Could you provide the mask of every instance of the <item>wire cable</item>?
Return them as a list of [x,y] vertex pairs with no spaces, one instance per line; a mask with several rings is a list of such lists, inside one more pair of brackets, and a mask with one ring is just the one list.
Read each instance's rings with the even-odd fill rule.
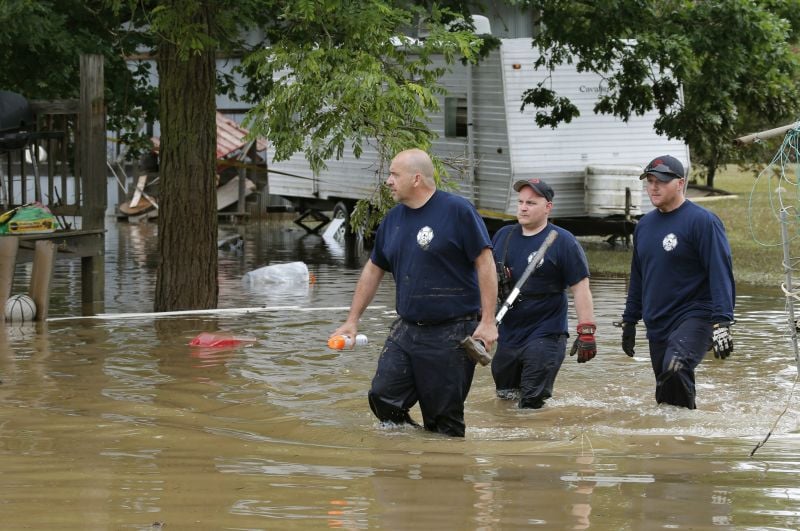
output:
[[[784,407],[773,423],[767,434],[750,452],[750,458],[769,440],[783,417],[790,408],[800,375],[800,359],[797,340],[798,326],[794,316],[794,300],[800,301],[800,287],[796,287],[792,280],[800,258],[790,256],[790,244],[798,238],[798,209],[793,205],[800,200],[800,190],[797,185],[800,178],[800,124],[787,132],[780,147],[768,166],[760,172],[753,184],[748,205],[748,222],[751,236],[756,243],[766,247],[783,246],[784,258],[781,264],[787,278],[780,286],[785,298],[785,310],[788,315],[787,322],[787,335],[794,351],[797,371]],[[779,222],[781,235],[780,243],[767,243],[759,240],[754,227],[754,211],[753,200],[756,195],[756,187],[762,179],[767,179],[768,197],[772,216]],[[777,179],[777,186],[772,186],[772,178]],[[795,174],[792,178],[790,168],[795,168]],[[787,193],[794,187],[794,194]],[[790,236],[789,225],[793,228]]]

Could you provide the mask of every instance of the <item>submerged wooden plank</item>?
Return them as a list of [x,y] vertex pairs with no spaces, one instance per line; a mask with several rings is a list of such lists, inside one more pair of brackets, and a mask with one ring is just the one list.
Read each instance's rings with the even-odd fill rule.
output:
[[[223,185],[217,188],[217,209],[220,210],[235,203],[239,200],[239,178],[237,175]],[[248,179],[245,179],[245,197],[255,190],[255,184]]]
[[5,303],[11,293],[16,262],[18,246],[18,238],[14,236],[4,236],[0,238],[0,308],[5,308]]
[[55,268],[55,257],[57,250],[55,243],[49,240],[38,240],[35,245],[33,265],[30,282],[29,294],[36,305],[36,321],[42,321],[46,319],[49,311],[50,287],[51,282]]

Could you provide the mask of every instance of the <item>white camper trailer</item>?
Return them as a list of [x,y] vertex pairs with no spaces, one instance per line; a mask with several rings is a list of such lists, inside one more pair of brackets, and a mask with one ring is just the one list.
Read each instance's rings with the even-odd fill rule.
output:
[[[570,98],[581,112],[578,118],[555,129],[538,127],[534,121],[535,108],[521,109],[523,92],[547,77],[550,73],[533,69],[538,52],[532,47],[530,38],[502,39],[502,45],[477,66],[457,64],[442,80],[449,93],[440,100],[441,111],[429,117],[431,126],[440,135],[433,148],[437,155],[466,163],[461,171],[453,171],[450,176],[458,185],[458,192],[473,202],[486,220],[502,223],[515,218],[516,196],[511,187],[515,180],[537,177],[546,179],[556,191],[552,219],[578,234],[630,234],[632,221],[651,208],[639,178],[643,166],[657,155],[672,154],[689,167],[689,149],[682,141],[657,135],[653,127],[657,112],[632,117],[627,123],[608,115],[597,115],[592,111],[598,96],[606,89],[602,77],[592,73],[579,73],[573,65],[562,65],[554,71],[549,83],[556,92]],[[329,210],[335,206],[340,214],[360,199],[368,197],[385,175],[377,175],[379,166],[376,151],[366,147],[359,160],[348,154],[342,159],[327,161],[328,168],[315,176],[301,153],[286,161],[270,163],[269,194],[283,197],[304,208]]]

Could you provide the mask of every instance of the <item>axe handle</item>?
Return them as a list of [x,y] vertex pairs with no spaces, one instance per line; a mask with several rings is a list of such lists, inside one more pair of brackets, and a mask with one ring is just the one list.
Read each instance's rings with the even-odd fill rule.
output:
[[531,275],[539,266],[547,250],[558,236],[557,230],[551,230],[538,250],[535,254],[526,268],[514,286],[511,292],[502,305],[496,315],[495,321],[498,326],[518,296],[524,284]]

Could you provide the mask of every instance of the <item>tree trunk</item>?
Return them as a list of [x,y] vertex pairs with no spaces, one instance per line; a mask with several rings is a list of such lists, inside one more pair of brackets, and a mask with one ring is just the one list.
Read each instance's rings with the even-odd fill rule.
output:
[[[164,38],[159,45],[158,56],[160,119],[160,181],[158,246],[160,255],[155,290],[155,311],[163,311],[216,308],[218,300],[217,215],[215,171],[216,153],[215,50],[191,51],[187,57],[180,57],[178,47]],[[202,10],[194,21],[207,28],[211,26],[210,15]]]
[[708,162],[706,184],[709,188],[713,188],[714,184],[715,176],[718,165],[719,156],[717,151],[713,149],[713,154],[711,158]]

